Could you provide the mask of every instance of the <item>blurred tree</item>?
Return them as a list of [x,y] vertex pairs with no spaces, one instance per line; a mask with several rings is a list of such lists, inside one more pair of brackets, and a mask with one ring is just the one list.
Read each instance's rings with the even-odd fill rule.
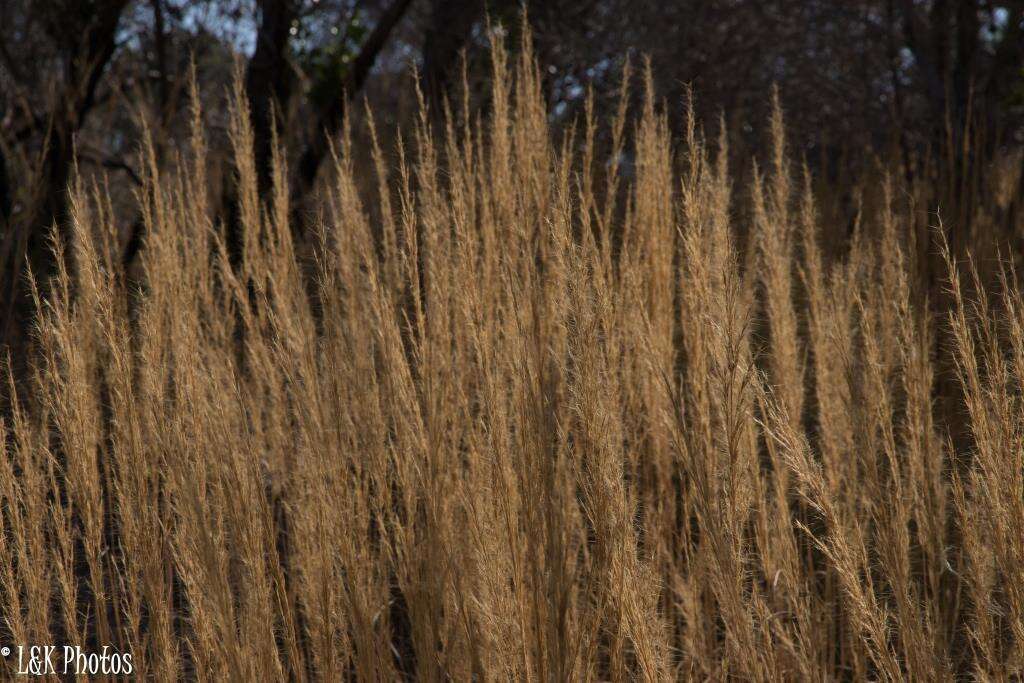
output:
[[458,77],[458,57],[470,39],[472,32],[485,16],[485,3],[481,0],[431,0],[429,23],[426,29],[422,49],[422,80],[424,92],[436,111],[452,85],[452,81]]
[[300,8],[298,0],[256,0],[261,18],[255,41],[255,51],[247,66],[245,81],[254,132],[256,169],[261,192],[265,194],[270,189],[271,128],[272,110],[275,105],[281,110],[289,99],[293,88],[294,79],[289,61],[289,35],[297,20]]
[[23,336],[23,327],[31,302],[22,280],[26,266],[37,274],[50,273],[53,264],[44,229],[52,224],[63,225],[66,212],[66,191],[74,154],[74,139],[97,103],[100,82],[117,47],[117,31],[129,0],[59,0],[47,3],[4,3],[2,24],[6,29],[0,53],[4,66],[4,94],[0,99],[9,144],[36,143],[31,201],[17,221],[6,215],[0,255],[0,322],[0,338],[7,344],[14,335]]
[[[347,40],[337,44],[342,48],[329,53],[326,63],[335,67],[320,69],[311,89],[315,113],[314,126],[311,140],[307,143],[299,159],[298,170],[298,191],[301,196],[311,189],[318,169],[327,151],[329,138],[337,133],[344,118],[348,99],[361,90],[396,26],[406,13],[412,0],[391,0],[381,13],[374,27],[359,44],[358,51],[346,52]],[[362,37],[363,33],[358,22],[358,15],[354,15],[343,35],[348,39],[355,36]],[[323,95],[331,90],[335,93],[333,97]]]

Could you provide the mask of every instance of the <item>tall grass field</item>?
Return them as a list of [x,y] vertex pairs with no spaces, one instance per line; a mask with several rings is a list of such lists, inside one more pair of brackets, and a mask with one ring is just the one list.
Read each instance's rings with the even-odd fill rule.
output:
[[[727,137],[698,127],[682,103],[661,103],[650,87],[624,88],[619,114],[608,122],[589,115],[566,132],[552,131],[529,46],[512,55],[494,46],[494,89],[484,117],[428,113],[396,144],[384,144],[369,113],[335,145],[320,203],[313,211],[290,206],[286,155],[276,153],[271,196],[258,193],[250,119],[239,90],[231,120],[242,249],[232,258],[210,197],[204,112],[193,106],[193,133],[176,164],[159,164],[151,149],[138,201],[147,231],[133,272],[120,267],[113,209],[101,184],[74,181],[70,239],[55,239],[59,270],[39,299],[30,377],[14,382],[0,437],[0,643],[70,643],[131,654],[136,679],[227,681],[1015,680],[1024,675],[1024,307],[1012,252],[976,250],[941,207],[918,204],[896,168],[882,168],[848,226],[826,217],[821,184],[788,150],[781,111],[764,124],[774,154],[730,163]],[[976,226],[1006,200],[993,187]]]

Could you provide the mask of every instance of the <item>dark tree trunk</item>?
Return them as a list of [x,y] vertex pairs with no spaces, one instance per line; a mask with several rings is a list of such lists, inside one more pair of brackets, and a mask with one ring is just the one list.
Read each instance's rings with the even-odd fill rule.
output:
[[260,193],[264,196],[271,188],[271,146],[274,109],[282,113],[290,97],[294,81],[288,61],[288,48],[289,30],[296,17],[297,3],[293,0],[260,0],[262,17],[254,54],[247,67],[246,83],[254,137],[256,168]]
[[[294,87],[291,68],[288,62],[289,31],[295,18],[298,5],[296,0],[260,0],[261,17],[256,39],[256,49],[246,69],[245,83],[253,134],[254,156],[259,196],[267,196],[272,185],[271,157],[275,108],[279,116],[283,111]],[[244,240],[238,209],[238,191],[232,182],[223,197],[222,214],[224,220],[225,242],[231,264],[236,267],[241,263]]]
[[458,62],[460,54],[468,41],[473,27],[484,17],[484,3],[480,0],[433,0],[430,24],[425,36],[422,52],[423,63],[422,80],[424,92],[434,112],[440,112],[442,104],[458,77]]

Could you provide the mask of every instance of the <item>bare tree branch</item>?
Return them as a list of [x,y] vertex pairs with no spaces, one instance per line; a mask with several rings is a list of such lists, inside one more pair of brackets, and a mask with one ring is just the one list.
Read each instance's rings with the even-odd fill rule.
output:
[[394,0],[381,17],[374,29],[362,46],[346,75],[338,97],[334,98],[318,115],[312,141],[306,147],[299,160],[297,196],[304,196],[312,188],[320,165],[327,151],[329,139],[337,133],[344,118],[348,99],[361,90],[374,64],[386,45],[390,35],[411,4],[411,0]]

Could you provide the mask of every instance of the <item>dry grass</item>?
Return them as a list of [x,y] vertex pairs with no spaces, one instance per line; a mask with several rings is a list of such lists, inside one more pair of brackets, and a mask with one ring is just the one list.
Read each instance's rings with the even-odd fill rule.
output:
[[[307,269],[295,253],[283,159],[277,156],[273,197],[258,197],[246,111],[232,116],[245,257],[233,268],[210,215],[201,114],[180,172],[162,176],[151,151],[142,205],[148,229],[141,282],[133,284],[115,266],[112,214],[101,190],[73,187],[73,238],[49,302],[40,305],[36,372],[4,424],[0,470],[0,607],[8,642],[106,644],[134,653],[138,673],[159,680],[399,680],[857,679],[1010,679],[1024,674],[1024,303],[1010,271],[998,287],[966,286],[947,252],[949,315],[935,313],[917,279],[917,218],[896,206],[891,185],[861,218],[846,257],[826,257],[810,181],[787,160],[781,115],[772,122],[775,156],[746,189],[732,187],[723,140],[709,145],[692,121],[677,145],[649,90],[633,129],[624,107],[611,126],[612,154],[595,159],[596,122],[590,117],[564,143],[552,144],[534,63],[510,64],[498,45],[490,116],[432,134],[425,115],[411,144],[391,154],[374,146],[376,190],[368,195],[343,142],[318,222],[321,238]],[[956,448],[934,399],[937,374],[948,365],[954,373],[968,445]],[[626,151],[634,156],[631,177],[619,167]]]

